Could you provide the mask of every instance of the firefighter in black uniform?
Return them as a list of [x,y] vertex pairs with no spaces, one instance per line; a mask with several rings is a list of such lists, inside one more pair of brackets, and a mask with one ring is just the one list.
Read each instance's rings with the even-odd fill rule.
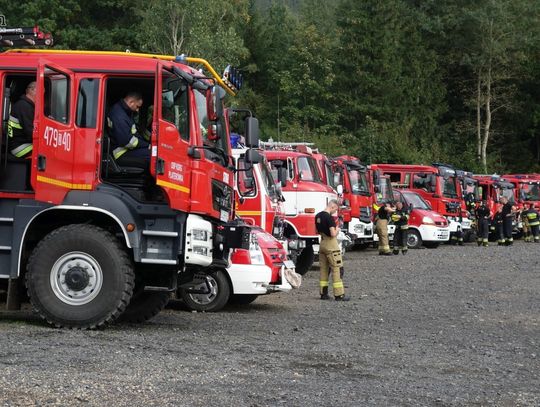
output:
[[398,255],[400,249],[403,255],[407,254],[408,220],[409,216],[408,212],[404,207],[402,201],[396,201],[396,208],[395,212],[390,216],[395,226],[394,236],[393,243],[393,254]]
[[24,95],[12,106],[8,123],[8,146],[11,154],[18,158],[26,158],[30,156],[33,149],[32,141],[33,129],[33,124],[35,108],[36,82],[34,81],[28,84]]
[[529,241],[533,241],[536,243],[540,243],[540,216],[535,208],[534,204],[530,204],[529,209],[525,211],[526,217],[528,221],[529,232],[531,235],[531,240]]
[[330,298],[328,294],[329,280],[329,268],[331,269],[333,285],[333,293],[336,301],[347,301],[350,299],[344,295],[344,285],[341,279],[340,270],[343,264],[342,256],[337,239],[339,231],[332,215],[336,213],[339,208],[339,204],[337,200],[330,200],[325,209],[317,214],[315,218],[315,223],[317,231],[321,237],[319,253],[320,277],[320,295],[322,300],[326,300]]
[[480,205],[476,209],[475,213],[477,225],[477,245],[480,246],[488,247],[489,228],[490,218],[490,211],[487,206],[486,201],[482,201]]
[[504,242],[507,247],[513,244],[513,239],[512,234],[514,214],[514,208],[505,196],[500,198],[500,203],[503,205],[501,213],[503,224],[503,230]]
[[495,229],[495,234],[497,238],[498,245],[500,246],[505,244],[504,234],[503,229],[503,225],[502,206],[499,206],[493,218],[493,222]]
[[533,236],[531,232],[531,228],[529,225],[529,219],[527,216],[528,210],[524,207],[522,211],[521,211],[519,216],[522,222],[522,230],[523,238],[524,242],[532,242],[533,240]]

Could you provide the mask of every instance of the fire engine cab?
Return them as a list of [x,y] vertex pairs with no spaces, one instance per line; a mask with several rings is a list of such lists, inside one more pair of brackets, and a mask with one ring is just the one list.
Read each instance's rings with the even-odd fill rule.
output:
[[339,156],[332,160],[334,172],[338,174],[340,182],[343,186],[343,201],[345,206],[350,208],[350,217],[345,225],[347,232],[356,245],[364,245],[372,241],[374,232],[372,213],[372,187],[370,183],[367,167],[361,164],[358,158],[350,156]]
[[458,180],[454,169],[444,165],[436,164],[432,166],[422,165],[382,164],[372,165],[372,168],[380,169],[383,173],[389,175],[392,183],[395,187],[407,188],[421,195],[425,200],[429,202],[433,210],[445,216],[449,222],[450,232],[455,233],[459,231],[464,232],[471,228],[471,222],[468,217],[464,202],[462,198],[461,186]]
[[[0,288],[8,291],[8,308],[17,309],[19,292],[25,280],[28,296],[35,310],[52,325],[78,328],[93,328],[107,325],[121,316],[128,320],[145,320],[156,314],[166,304],[170,293],[181,287],[192,287],[194,276],[227,268],[230,248],[249,248],[249,228],[234,220],[233,170],[222,100],[226,92],[235,95],[241,82],[230,67],[222,79],[205,59],[115,52],[13,49],[3,53],[0,71],[1,150],[0,193]],[[148,130],[150,157],[148,168],[120,166],[111,152],[111,137],[107,118],[111,107],[131,89],[136,89],[144,100],[135,119],[138,131]],[[28,159],[14,156],[8,147],[8,124],[11,106],[20,98],[28,84],[36,81],[35,110],[31,154]],[[247,118],[246,145],[258,145],[258,124],[255,118]],[[196,68],[203,67],[210,74],[209,78]]]
[[[328,185],[324,183],[315,159],[310,148],[302,143],[261,142],[260,146],[264,149],[263,153],[282,184],[282,192],[285,199],[284,205],[285,209],[285,220],[284,235],[289,240],[289,247],[291,251],[291,256],[296,265],[296,272],[302,275],[306,273],[314,262],[315,255],[318,251],[319,239],[315,225],[315,215],[326,207],[329,200],[338,198],[336,192]],[[296,242],[296,247],[291,246],[291,242]]]

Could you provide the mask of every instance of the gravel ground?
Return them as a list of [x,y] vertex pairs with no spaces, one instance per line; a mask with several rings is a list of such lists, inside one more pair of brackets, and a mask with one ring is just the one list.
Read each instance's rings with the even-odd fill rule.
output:
[[540,276],[540,245],[517,242],[512,248],[492,246],[488,248],[444,246],[436,250],[413,250],[406,256],[381,257],[373,250],[346,253],[345,286],[352,299],[348,304],[318,300],[318,270],[308,272],[301,288],[292,293],[262,297],[250,306],[230,308],[218,314],[194,313],[168,308],[150,322],[140,325],[118,324],[103,331],[76,331],[50,329],[29,312],[13,313],[0,312],[0,406],[36,405],[177,406],[362,406],[366,405],[431,406],[477,405],[514,406],[540,406]]

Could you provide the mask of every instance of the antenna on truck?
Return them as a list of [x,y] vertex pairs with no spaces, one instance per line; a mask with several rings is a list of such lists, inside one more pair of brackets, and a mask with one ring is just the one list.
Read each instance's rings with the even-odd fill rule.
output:
[[42,32],[37,25],[34,27],[0,27],[0,45],[5,47],[22,46],[49,46],[53,45],[53,39],[51,34]]

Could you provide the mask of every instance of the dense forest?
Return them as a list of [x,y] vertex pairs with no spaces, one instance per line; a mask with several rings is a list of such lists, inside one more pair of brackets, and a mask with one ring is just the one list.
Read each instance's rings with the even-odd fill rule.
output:
[[348,153],[368,162],[428,163],[433,161],[446,162],[477,172],[540,171],[540,2],[528,0],[332,0],[292,0],[288,1],[210,0],[201,2],[182,0],[99,0],[90,1],[55,0],[12,1],[0,0],[0,14],[4,15],[8,26],[38,25],[54,35],[56,49],[124,50],[201,56],[222,70],[229,62],[241,68],[245,77],[244,90],[229,104],[250,108],[260,120],[263,139],[314,142],[329,154]]

